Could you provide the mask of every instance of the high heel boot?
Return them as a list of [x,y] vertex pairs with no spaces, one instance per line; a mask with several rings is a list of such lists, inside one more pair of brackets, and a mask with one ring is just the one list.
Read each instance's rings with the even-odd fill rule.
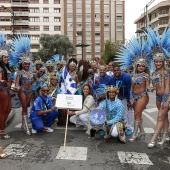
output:
[[138,139],[141,139],[142,135],[144,139],[146,134],[147,133],[145,133],[143,125],[143,119],[139,124],[140,133],[138,135]]
[[137,139],[138,135],[138,131],[140,122],[134,121],[134,129],[133,133],[132,138],[129,139],[130,142],[133,142]]
[[25,132],[27,135],[31,135],[31,133],[29,129],[27,119],[27,115],[22,115],[22,128]]
[[162,140],[156,144],[160,145],[158,146],[163,146],[165,143],[168,137],[168,133],[166,132],[164,132],[162,138]]
[[149,149],[150,147],[150,149],[156,147],[156,143],[158,135],[157,133],[154,133],[152,137],[151,142],[147,145]]

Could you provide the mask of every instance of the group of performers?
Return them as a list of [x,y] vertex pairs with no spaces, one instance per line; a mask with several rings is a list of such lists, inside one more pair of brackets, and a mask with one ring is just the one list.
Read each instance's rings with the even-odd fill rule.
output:
[[[152,138],[147,148],[154,148],[157,144],[162,146],[169,139],[168,134],[168,129],[169,125],[168,116],[170,96],[169,89],[169,70],[166,69],[165,62],[170,55],[170,42],[169,37],[170,33],[170,29],[166,28],[161,38],[157,30],[153,31],[149,26],[144,37],[133,37],[127,44],[120,48],[120,52],[118,53],[116,62],[120,63],[121,66],[114,66],[112,62],[109,63],[108,70],[106,64],[98,58],[93,61],[78,61],[72,57],[66,62],[63,57],[56,54],[49,60],[44,63],[41,59],[33,61],[30,50],[30,40],[28,36],[21,35],[11,40],[10,45],[6,43],[6,37],[2,32],[0,35],[0,119],[0,135],[1,139],[8,139],[11,137],[5,131],[5,123],[11,110],[11,98],[16,91],[22,107],[22,130],[28,135],[32,135],[28,125],[29,114],[28,107],[32,107],[34,101],[41,93],[40,89],[45,86],[48,87],[49,95],[55,99],[60,92],[60,84],[63,67],[67,66],[69,74],[78,86],[77,95],[81,94],[83,97],[83,106],[82,110],[76,111],[69,111],[66,113],[70,115],[70,122],[74,123],[77,125],[82,125],[88,130],[85,132],[93,137],[97,131],[101,130],[105,140],[111,136],[116,137],[122,142],[126,142],[126,132],[131,130],[130,124],[133,122],[133,114],[128,110],[134,110],[134,129],[133,134],[129,141],[133,142],[145,135],[142,116],[142,112],[146,107],[149,101],[149,97],[148,92],[156,91],[156,105],[158,109],[158,114],[156,127]],[[134,70],[132,75],[120,71],[133,66]],[[156,141],[161,130],[163,133],[161,141]],[[154,85],[150,89],[150,81]],[[152,74],[149,73],[152,69]],[[126,115],[125,110],[128,112]]]

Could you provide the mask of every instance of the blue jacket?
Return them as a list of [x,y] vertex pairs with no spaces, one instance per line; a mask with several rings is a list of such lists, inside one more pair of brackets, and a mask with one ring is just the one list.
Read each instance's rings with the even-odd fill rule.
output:
[[120,87],[119,89],[119,93],[118,97],[121,99],[123,98],[127,99],[128,104],[130,102],[130,98],[131,82],[131,77],[128,73],[122,72],[120,77],[118,78],[117,79],[114,75],[113,78],[113,85],[117,86],[116,85],[116,83],[120,82],[119,83]]

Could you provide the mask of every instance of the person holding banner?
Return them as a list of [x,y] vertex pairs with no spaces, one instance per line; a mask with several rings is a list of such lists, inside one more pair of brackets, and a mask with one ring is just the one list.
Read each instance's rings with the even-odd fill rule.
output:
[[[126,129],[124,123],[124,106],[121,100],[117,98],[117,96],[119,92],[118,88],[115,86],[110,86],[105,89],[106,99],[102,102],[99,105],[96,109],[97,110],[101,110],[106,111],[106,121],[104,126],[103,124],[103,129],[100,130],[104,130],[106,134],[105,135],[105,139],[107,139],[112,136],[114,137],[118,137],[118,141],[119,140],[124,143],[126,142],[125,131]],[[90,120],[91,124],[92,127],[91,132],[91,136],[92,138],[95,134],[94,131],[97,130],[93,120]],[[100,119],[100,117],[96,111],[96,115],[95,117]],[[93,136],[92,134],[93,132]]]
[[[52,99],[49,95],[48,97],[49,89],[46,85],[41,87],[41,95],[38,96],[35,100],[33,105],[31,109],[30,118],[32,125],[32,134],[38,133],[36,132],[39,131],[43,130],[45,132],[51,132],[55,131],[51,128],[51,126],[54,122],[59,113],[56,111],[57,107],[53,106]],[[44,123],[43,121],[45,121],[45,125]]]
[[[67,114],[72,115],[70,118],[70,122],[71,122],[77,125],[83,125],[89,127],[89,114],[95,107],[95,103],[90,86],[87,84],[86,83],[83,87],[82,92],[83,90],[83,109],[78,111],[68,111]],[[88,133],[88,132],[89,131],[85,132]]]

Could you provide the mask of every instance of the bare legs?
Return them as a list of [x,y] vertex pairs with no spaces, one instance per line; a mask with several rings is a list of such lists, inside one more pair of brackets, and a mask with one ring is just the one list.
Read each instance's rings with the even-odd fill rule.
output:
[[27,116],[28,112],[27,109],[31,100],[32,94],[33,93],[29,93],[26,95],[24,91],[20,90],[18,93],[18,96],[21,102],[22,106],[22,127],[27,135],[31,135],[31,132],[29,130],[27,120],[28,119]]
[[161,108],[160,105],[161,105],[159,101],[157,99],[156,103],[159,110],[158,113],[157,122],[154,134],[152,138],[150,143],[148,144],[148,148],[152,148],[155,147],[156,143],[156,139],[158,135],[161,131],[163,128],[163,133],[167,133],[168,131],[169,123],[168,118],[168,114],[169,108],[167,105],[165,108]]
[[[134,142],[137,137],[142,137],[140,136],[145,135],[144,129],[143,126],[142,112],[145,108],[149,101],[149,96],[147,95],[145,96],[143,96],[137,100],[134,104],[134,114],[135,118],[134,125],[134,130],[132,138],[129,139],[130,142]],[[138,134],[138,129],[140,129],[140,134]]]

